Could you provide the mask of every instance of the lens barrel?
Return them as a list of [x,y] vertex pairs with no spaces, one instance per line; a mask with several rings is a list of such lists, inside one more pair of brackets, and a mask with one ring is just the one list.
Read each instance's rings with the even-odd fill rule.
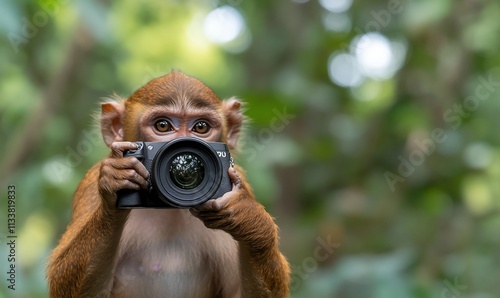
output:
[[159,198],[167,204],[178,207],[192,207],[203,203],[212,198],[218,189],[223,177],[223,171],[221,162],[216,152],[209,144],[202,140],[194,138],[185,139],[181,138],[167,143],[159,149],[152,162],[151,175],[152,186],[156,191]]

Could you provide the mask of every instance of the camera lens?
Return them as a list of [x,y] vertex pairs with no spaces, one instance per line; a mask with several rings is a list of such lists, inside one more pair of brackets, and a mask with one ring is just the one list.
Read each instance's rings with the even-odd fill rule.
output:
[[158,198],[170,206],[182,208],[196,206],[201,204],[212,198],[219,188],[223,177],[223,173],[222,164],[214,148],[205,141],[195,138],[186,137],[176,139],[164,144],[157,152],[152,160],[151,171],[151,180],[152,188],[156,193]]
[[204,166],[202,162],[198,156],[192,153],[182,153],[173,157],[170,166],[170,176],[175,185],[180,188],[185,189],[191,189],[195,188],[200,185],[204,178]]

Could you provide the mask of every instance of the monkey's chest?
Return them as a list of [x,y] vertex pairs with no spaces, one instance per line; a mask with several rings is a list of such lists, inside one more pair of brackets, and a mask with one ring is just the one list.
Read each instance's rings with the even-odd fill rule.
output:
[[127,256],[117,264],[113,289],[114,297],[212,297],[213,293],[213,280],[208,261],[203,255],[187,248],[179,247],[172,245],[165,245],[161,251],[150,251],[150,254]]

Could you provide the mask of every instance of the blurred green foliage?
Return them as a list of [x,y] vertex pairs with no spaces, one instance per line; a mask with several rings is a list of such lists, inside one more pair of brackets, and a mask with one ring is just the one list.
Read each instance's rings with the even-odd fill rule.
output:
[[[235,95],[245,100],[250,119],[238,161],[245,166],[257,196],[276,219],[281,229],[281,247],[293,267],[292,297],[498,297],[500,269],[500,218],[500,135],[494,128],[499,126],[500,47],[500,2],[491,0],[390,0],[356,1],[301,0],[287,1],[101,1],[0,1],[0,77],[0,171],[1,199],[0,297],[48,297],[44,272],[47,258],[70,219],[72,192],[89,167],[107,154],[93,119],[103,98],[115,93],[125,97],[149,80],[177,68],[204,81],[224,99]],[[400,62],[390,75],[378,77],[365,73],[359,77],[356,69],[330,69],[335,53],[356,53],[356,39],[373,30],[390,42],[393,51],[388,62]],[[233,7],[244,19],[244,27],[235,40],[219,45],[208,39],[206,16],[217,7]],[[6,194],[9,183],[17,187],[17,291],[7,290],[6,210]],[[362,52],[370,56],[366,63],[382,65],[385,55],[369,44]]]

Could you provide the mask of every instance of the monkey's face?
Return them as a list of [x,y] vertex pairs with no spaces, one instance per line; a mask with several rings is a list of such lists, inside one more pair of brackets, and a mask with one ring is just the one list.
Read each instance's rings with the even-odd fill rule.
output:
[[139,132],[139,138],[144,141],[170,141],[176,138],[183,137],[196,137],[211,142],[219,141],[222,131],[222,119],[217,110],[209,108],[198,108],[186,106],[160,105],[144,110],[137,120]]
[[139,89],[125,102],[125,119],[124,123],[125,133],[125,140],[132,141],[160,141],[165,142],[182,137],[196,137],[209,142],[224,141],[225,121],[222,109],[222,103],[211,89],[199,81],[179,72],[173,72],[165,76],[155,79]]

